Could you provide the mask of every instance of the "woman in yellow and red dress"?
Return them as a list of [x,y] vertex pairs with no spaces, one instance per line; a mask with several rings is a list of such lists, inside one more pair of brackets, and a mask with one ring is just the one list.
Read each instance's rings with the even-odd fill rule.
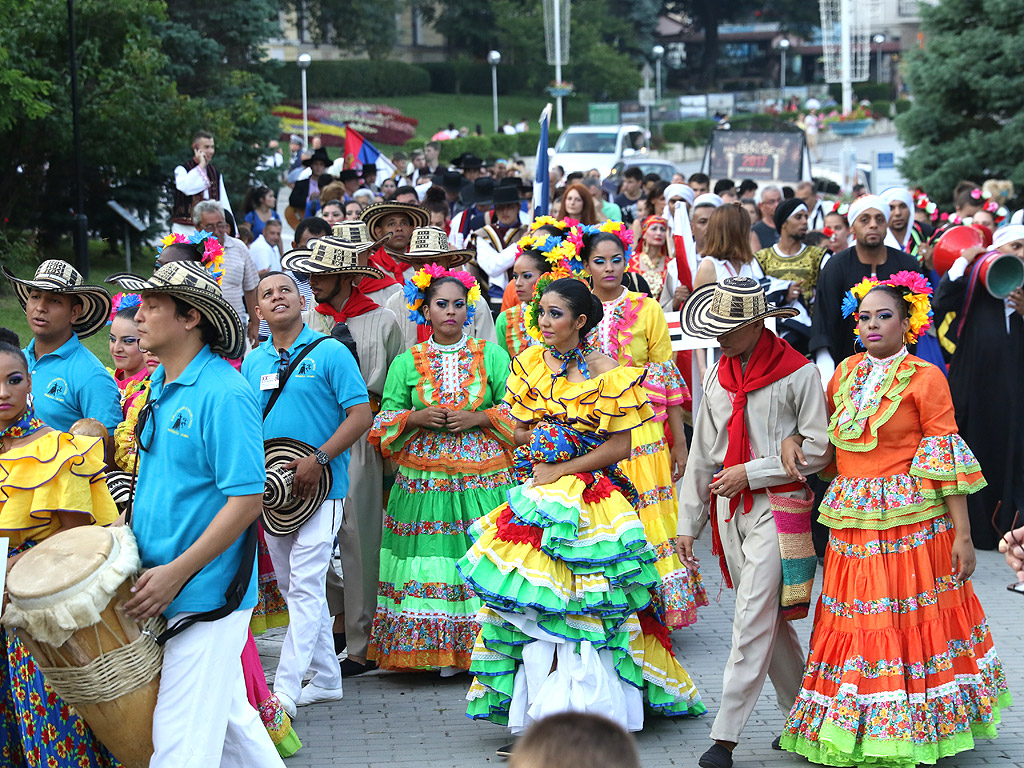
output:
[[[627,289],[621,282],[628,262],[629,232],[619,221],[593,227],[584,227],[566,239],[579,245],[582,264],[591,277],[593,294],[602,302],[603,314],[601,321],[588,336],[588,342],[623,366],[642,367],[645,372],[643,386],[654,410],[654,417],[632,431],[633,450],[630,458],[622,463],[622,468],[636,487],[639,495],[637,509],[649,541],[658,554],[657,567],[662,580],[656,591],[657,605],[669,630],[692,624],[697,621],[697,607],[709,604],[700,574],[690,572],[679,560],[674,550],[678,508],[675,483],[682,475],[688,457],[683,433],[683,408],[689,401],[689,391],[678,370],[672,350],[664,311],[658,301]],[[669,428],[675,440],[669,448]]]
[[874,765],[909,768],[974,748],[974,738],[994,738],[1001,710],[1011,699],[983,612],[969,579],[975,564],[965,497],[984,486],[981,467],[958,434],[947,380],[936,367],[906,352],[905,343],[914,340],[930,324],[929,285],[919,273],[901,272],[881,285],[866,279],[849,293],[842,310],[857,317],[857,332],[867,352],[843,360],[829,384],[830,438],[836,449],[837,475],[821,504],[821,522],[832,529],[803,685],[780,739],[782,748],[800,753],[813,762],[833,766]]

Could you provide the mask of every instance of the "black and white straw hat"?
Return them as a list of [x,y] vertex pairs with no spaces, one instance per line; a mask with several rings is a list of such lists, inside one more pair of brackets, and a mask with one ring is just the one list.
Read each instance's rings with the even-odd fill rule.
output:
[[710,284],[697,289],[686,301],[680,311],[680,328],[689,336],[707,339],[721,336],[769,317],[793,317],[799,313],[796,308],[780,307],[767,303],[764,289],[759,282],[747,277],[730,277],[716,284]]
[[[370,249],[374,249],[374,243],[353,243],[332,235],[309,240],[306,248],[293,250],[282,256],[281,263],[284,269],[311,274],[334,274],[364,276],[379,278],[384,276],[382,271],[368,264],[366,255]],[[389,236],[379,242],[384,242]]]
[[112,300],[109,294],[102,286],[86,285],[82,276],[70,263],[60,260],[47,260],[40,264],[31,280],[17,278],[6,266],[2,267],[3,274],[12,284],[22,308],[26,308],[29,295],[34,290],[77,296],[82,301],[83,309],[78,321],[72,324],[72,330],[81,339],[91,336],[105,326],[111,312]]
[[217,331],[218,339],[211,347],[212,351],[230,359],[242,358],[245,347],[244,331],[240,318],[234,309],[224,298],[220,287],[207,270],[199,262],[179,261],[161,266],[148,281],[131,273],[117,273],[108,277],[107,281],[118,285],[126,291],[137,293],[154,292],[165,294],[178,298],[198,310],[202,316],[209,320]]
[[307,457],[316,451],[315,447],[291,438],[274,438],[264,442],[266,471],[267,475],[263,500],[262,526],[269,535],[282,536],[292,533],[307,521],[325,501],[333,483],[333,473],[329,464],[324,466],[315,494],[308,498],[297,498],[292,495],[293,469],[284,470],[284,466],[295,460]]
[[385,201],[368,205],[360,214],[360,218],[366,225],[371,236],[375,236],[375,229],[384,219],[393,214],[400,214],[408,216],[413,227],[422,227],[429,224],[429,214],[425,208],[415,204],[389,202]]
[[407,254],[393,254],[396,259],[415,265],[419,265],[436,262],[441,258],[447,259],[447,268],[451,269],[468,263],[475,255],[475,250],[451,250],[447,235],[444,230],[437,227],[425,226],[414,229]]

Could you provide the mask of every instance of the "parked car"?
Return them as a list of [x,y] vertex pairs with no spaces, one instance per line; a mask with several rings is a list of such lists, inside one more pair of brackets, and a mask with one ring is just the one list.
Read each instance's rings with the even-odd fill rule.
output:
[[680,172],[676,165],[668,161],[645,158],[640,160],[632,160],[620,161],[613,166],[610,173],[602,182],[602,188],[612,199],[616,195],[622,180],[622,174],[627,168],[638,167],[645,174],[654,173],[667,182],[671,182],[673,175]]
[[648,148],[644,130],[641,126],[633,124],[618,125],[581,125],[571,126],[562,133],[550,154],[550,165],[560,165],[567,174],[577,171],[585,172],[596,167],[603,178],[611,172],[613,166],[621,160],[647,155]]

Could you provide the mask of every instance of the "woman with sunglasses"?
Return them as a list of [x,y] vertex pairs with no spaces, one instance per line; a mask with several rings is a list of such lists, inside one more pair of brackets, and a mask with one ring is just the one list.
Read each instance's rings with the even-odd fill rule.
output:
[[[31,402],[32,380],[16,334],[4,328],[0,333],[0,536],[8,537],[7,570],[32,546],[64,529],[84,525],[110,525],[119,515],[102,479],[105,463],[102,439],[64,433],[49,427],[36,417]],[[15,634],[0,628],[0,645],[5,653],[0,665],[0,705],[5,713],[0,738],[4,764],[70,768],[85,764],[104,768],[119,765],[86,725],[53,691],[45,687],[44,679],[31,655]]]
[[[824,765],[872,765],[904,768],[973,749],[976,738],[995,738],[1001,709],[1011,703],[1006,681],[983,611],[969,580],[976,563],[965,496],[986,486],[977,459],[959,435],[949,388],[941,370],[905,350],[930,326],[930,285],[919,273],[903,271],[882,282],[866,278],[852,289],[842,303],[843,312],[856,318],[856,334],[866,351],[843,360],[828,385],[829,437],[835,448],[835,477],[820,506],[820,521],[831,530],[822,584],[802,686],[780,739],[781,747]],[[801,480],[802,455],[783,453],[783,462],[793,480]]]

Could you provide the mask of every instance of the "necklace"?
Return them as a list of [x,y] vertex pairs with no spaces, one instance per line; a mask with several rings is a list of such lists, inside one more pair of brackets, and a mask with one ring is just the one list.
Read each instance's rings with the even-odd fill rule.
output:
[[643,275],[651,289],[652,297],[656,299],[660,296],[664,283],[665,278],[664,271],[664,257],[659,255],[656,261],[652,259],[645,249],[641,253],[640,262]]

